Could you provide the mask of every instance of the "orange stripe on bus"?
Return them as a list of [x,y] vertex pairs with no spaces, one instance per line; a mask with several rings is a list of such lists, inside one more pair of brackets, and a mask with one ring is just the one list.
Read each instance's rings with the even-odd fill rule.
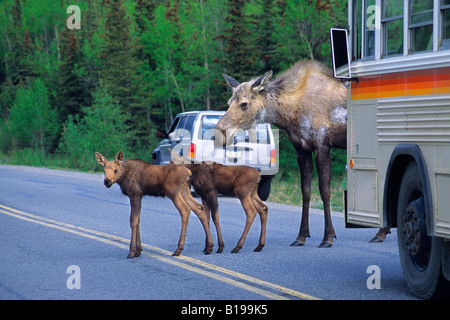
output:
[[444,68],[440,68],[402,72],[361,77],[358,83],[353,82],[351,86],[351,99],[354,100],[385,98],[391,97],[406,96],[440,94],[446,94],[450,93],[450,66]]

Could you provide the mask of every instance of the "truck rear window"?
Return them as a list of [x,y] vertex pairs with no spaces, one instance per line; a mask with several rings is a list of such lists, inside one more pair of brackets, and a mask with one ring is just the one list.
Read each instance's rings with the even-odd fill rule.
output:
[[[211,136],[213,135],[214,131],[210,130],[215,128],[217,123],[220,119],[223,116],[219,115],[204,115],[201,120],[201,130],[199,130],[199,139],[204,140],[211,140]],[[204,134],[207,133],[206,135]]]
[[[211,137],[214,133],[213,129],[215,128],[217,123],[222,116],[220,115],[204,115],[201,120],[201,130],[199,130],[199,139],[204,140],[211,140]],[[269,138],[268,125],[266,124],[258,124],[256,131],[256,142],[263,144],[270,144]],[[239,142],[254,142],[255,138],[254,137],[255,131],[251,129],[243,131],[237,134],[236,139]]]

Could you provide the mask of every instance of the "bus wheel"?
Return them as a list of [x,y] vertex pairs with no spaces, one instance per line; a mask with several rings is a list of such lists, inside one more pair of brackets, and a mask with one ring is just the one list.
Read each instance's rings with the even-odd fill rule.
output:
[[397,221],[397,228],[399,252],[403,272],[409,287],[414,295],[422,299],[438,298],[446,289],[448,282],[441,274],[440,249],[440,239],[436,237],[432,237],[428,236],[425,216],[429,213],[430,209],[425,207],[422,181],[421,180],[419,170],[415,162],[411,162],[407,167],[405,171],[401,182],[398,202]]

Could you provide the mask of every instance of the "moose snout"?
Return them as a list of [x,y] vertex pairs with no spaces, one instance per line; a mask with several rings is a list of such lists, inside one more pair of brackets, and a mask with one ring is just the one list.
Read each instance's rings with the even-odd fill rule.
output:
[[112,183],[110,179],[104,179],[104,185],[108,188],[110,188],[112,185]]
[[226,147],[224,146],[229,145],[233,144],[233,140],[235,135],[236,129],[231,127],[228,123],[224,118],[220,119],[215,128],[216,139],[215,142],[215,147]]

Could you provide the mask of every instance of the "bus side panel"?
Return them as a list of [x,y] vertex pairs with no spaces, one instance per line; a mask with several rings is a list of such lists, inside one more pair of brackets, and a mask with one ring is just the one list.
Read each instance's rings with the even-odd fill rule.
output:
[[450,238],[450,198],[449,194],[450,186],[450,144],[442,152],[438,152],[436,156],[437,156],[436,181],[436,196],[437,220],[435,226],[436,235],[441,236],[446,238]]
[[376,112],[377,114],[376,102],[369,100],[362,101],[349,101],[348,110],[348,124],[351,134],[348,138],[348,162],[352,161],[354,165],[347,173],[348,185],[349,187],[346,219],[348,224],[354,224],[363,226],[380,227],[382,222],[382,214],[380,213],[377,163],[378,149],[376,129]]

